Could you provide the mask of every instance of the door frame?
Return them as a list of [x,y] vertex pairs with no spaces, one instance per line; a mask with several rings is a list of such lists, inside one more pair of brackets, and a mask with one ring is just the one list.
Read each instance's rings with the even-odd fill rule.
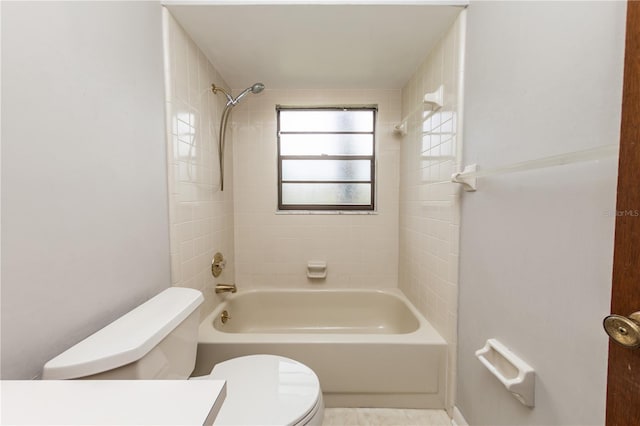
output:
[[[611,312],[620,315],[628,315],[640,309],[640,1],[627,1],[626,35],[620,145],[613,268],[611,302]],[[628,349],[610,341],[607,385],[606,426],[640,425],[640,349],[634,350]]]

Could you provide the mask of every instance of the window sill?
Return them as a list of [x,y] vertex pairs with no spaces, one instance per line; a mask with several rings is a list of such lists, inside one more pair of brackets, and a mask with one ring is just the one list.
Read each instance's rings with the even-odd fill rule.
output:
[[307,210],[279,210],[274,213],[277,215],[376,215],[380,214],[376,211],[359,211],[355,210],[351,211],[345,210],[346,211],[334,210],[313,210],[315,211]]

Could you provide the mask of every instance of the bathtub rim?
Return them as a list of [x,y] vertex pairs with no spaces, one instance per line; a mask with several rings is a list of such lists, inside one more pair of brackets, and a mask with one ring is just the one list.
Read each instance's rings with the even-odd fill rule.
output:
[[[198,343],[214,343],[222,341],[237,343],[289,343],[312,342],[352,343],[356,341],[360,343],[418,343],[447,346],[446,341],[421,313],[417,309],[399,288],[380,289],[346,288],[334,289],[280,288],[250,289],[240,290],[236,293],[223,296],[223,300],[208,314],[201,321],[199,326]],[[346,293],[379,294],[396,299],[405,305],[418,322],[417,330],[407,333],[372,334],[364,333],[237,333],[220,331],[213,326],[212,322],[227,306],[227,302],[240,298],[244,295],[260,293]]]

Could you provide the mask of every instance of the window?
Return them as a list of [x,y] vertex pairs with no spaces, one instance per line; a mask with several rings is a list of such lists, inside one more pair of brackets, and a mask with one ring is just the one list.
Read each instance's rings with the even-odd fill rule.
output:
[[377,109],[373,107],[344,107],[298,108],[277,106],[278,122],[278,210],[373,210],[375,190],[375,122]]

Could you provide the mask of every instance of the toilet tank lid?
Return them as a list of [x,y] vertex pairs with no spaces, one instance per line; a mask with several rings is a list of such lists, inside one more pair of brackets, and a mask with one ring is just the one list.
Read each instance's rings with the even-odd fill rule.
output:
[[139,360],[161,341],[186,318],[197,309],[204,299],[200,291],[188,288],[171,287],[165,290],[46,363],[43,369],[42,379],[71,379],[99,373]]

